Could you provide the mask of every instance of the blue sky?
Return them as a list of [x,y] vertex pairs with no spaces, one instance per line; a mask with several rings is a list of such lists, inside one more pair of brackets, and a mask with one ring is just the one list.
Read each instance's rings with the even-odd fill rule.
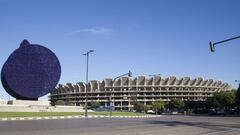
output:
[[[208,44],[210,40],[217,41],[231,37],[240,35],[240,7],[240,0],[142,0],[42,0],[0,0],[0,66],[2,66],[12,52],[19,47],[20,42],[24,39],[28,39],[32,43],[42,44],[54,51],[59,58],[62,68],[62,74],[60,83],[85,81],[86,59],[82,54],[89,49],[93,49],[96,51],[90,55],[89,79],[102,80],[106,78],[117,76],[130,70],[132,70],[134,76],[156,74],[160,74],[164,77],[172,76],[185,77],[185,76],[211,78],[224,81],[236,86],[235,79],[240,79],[240,66],[239,62],[240,52],[240,39],[229,42],[224,45],[216,47],[216,53],[210,53]],[[0,93],[6,99],[8,99],[8,95],[0,85]]]

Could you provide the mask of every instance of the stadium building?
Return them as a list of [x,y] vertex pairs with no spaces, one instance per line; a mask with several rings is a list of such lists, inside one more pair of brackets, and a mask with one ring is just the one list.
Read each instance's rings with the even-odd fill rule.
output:
[[116,110],[133,110],[134,103],[139,102],[149,106],[152,102],[161,100],[162,101],[169,101],[176,98],[184,100],[197,101],[204,101],[209,97],[213,96],[215,92],[224,91],[230,91],[233,87],[227,83],[221,81],[217,81],[212,79],[208,79],[204,80],[201,76],[192,80],[190,77],[178,78],[174,77],[162,78],[158,76],[147,78],[143,76],[139,76],[135,78],[123,77],[114,81],[113,79],[106,79],[101,82],[94,80],[90,81],[87,85],[82,82],[76,84],[68,83],[66,85],[60,84],[57,86],[53,92],[51,92],[50,99],[51,103],[54,104],[59,100],[65,101],[65,103],[78,106],[84,106],[86,99],[86,95],[88,95],[88,102],[94,101],[99,102],[101,106],[107,108],[110,104],[110,96],[112,93],[112,103]]

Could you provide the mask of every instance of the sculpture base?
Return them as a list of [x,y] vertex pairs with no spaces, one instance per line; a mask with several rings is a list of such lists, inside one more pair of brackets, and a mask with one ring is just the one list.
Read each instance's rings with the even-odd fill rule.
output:
[[24,106],[28,105],[39,106],[37,105],[42,106],[49,106],[50,105],[50,101],[42,101],[28,100],[11,100],[7,102],[9,103],[7,104],[12,105],[26,105]]

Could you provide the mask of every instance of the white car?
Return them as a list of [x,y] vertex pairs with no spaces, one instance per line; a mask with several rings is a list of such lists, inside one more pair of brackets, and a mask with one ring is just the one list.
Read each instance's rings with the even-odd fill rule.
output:
[[151,114],[155,114],[155,111],[151,110],[148,110],[147,113]]
[[172,115],[177,115],[179,113],[177,112],[172,112]]

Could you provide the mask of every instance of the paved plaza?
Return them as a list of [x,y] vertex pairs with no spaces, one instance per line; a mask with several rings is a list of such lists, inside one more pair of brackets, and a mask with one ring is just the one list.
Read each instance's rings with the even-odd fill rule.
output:
[[220,117],[186,116],[163,116],[156,118],[131,118],[127,119],[111,118],[98,118],[76,119],[48,120],[39,120],[17,121],[0,121],[0,127],[1,135],[240,135],[240,117]]

